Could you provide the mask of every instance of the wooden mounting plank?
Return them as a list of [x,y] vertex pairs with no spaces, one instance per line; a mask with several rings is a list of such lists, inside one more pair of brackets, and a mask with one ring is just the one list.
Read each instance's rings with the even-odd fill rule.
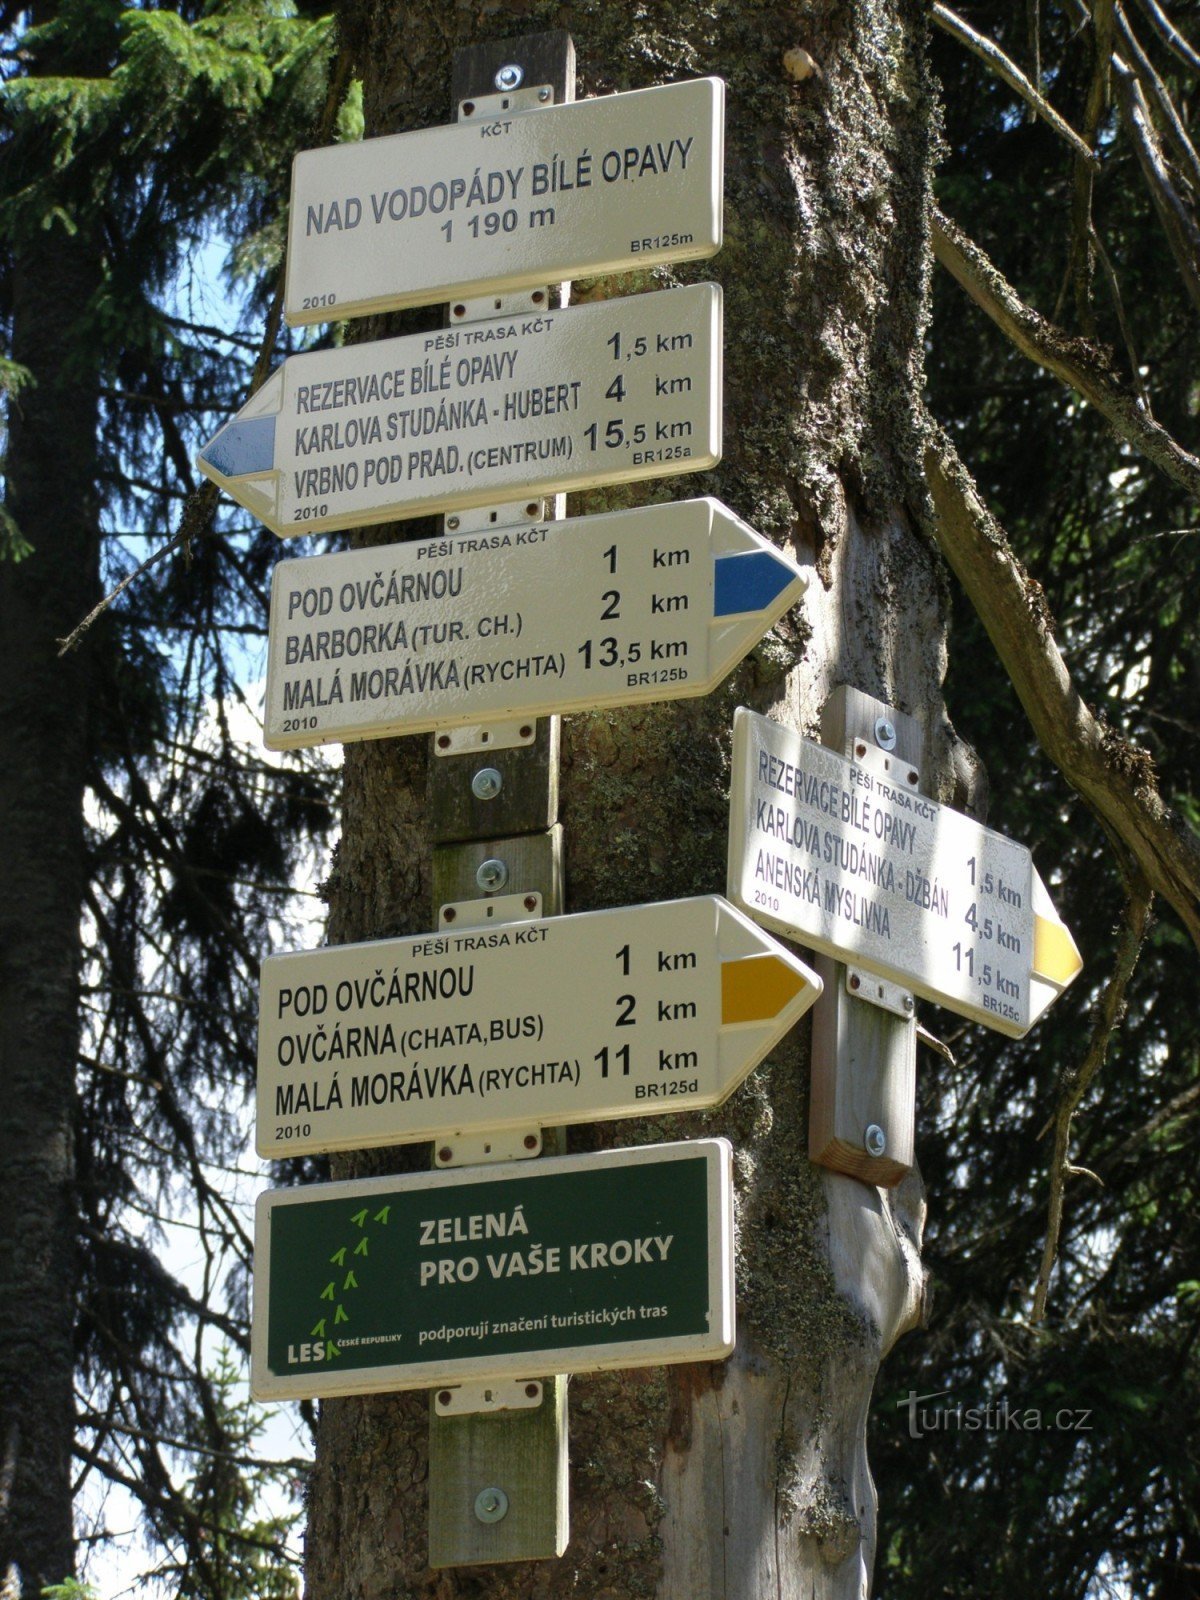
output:
[[[898,1016],[848,991],[846,965],[822,956],[816,966],[826,986],[814,1009],[812,1076],[808,1152],[813,1161],[872,1184],[891,1188],[905,1177],[914,1163],[916,1019]],[[920,770],[924,738],[918,720],[851,686],[839,686],[822,707],[821,742],[851,758],[857,745],[878,748],[876,726],[884,718],[895,731],[894,757]],[[882,1128],[887,1144],[881,1156],[870,1155],[864,1142],[867,1127]]]

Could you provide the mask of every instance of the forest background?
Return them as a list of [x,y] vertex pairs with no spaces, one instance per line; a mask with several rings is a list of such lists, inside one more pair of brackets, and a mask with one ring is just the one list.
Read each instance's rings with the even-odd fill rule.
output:
[[[302,756],[271,763],[237,737],[263,635],[275,539],[198,483],[191,452],[292,346],[276,302],[292,151],[360,132],[353,63],[323,9],[250,1],[145,9],[82,0],[2,8],[5,74],[0,145],[0,293],[8,419],[0,542],[0,823],[8,870],[0,920],[0,1449],[0,1593],[31,1594],[80,1570],[107,1529],[72,1521],[95,1481],[119,1484],[139,1502],[163,1592],[225,1599],[295,1592],[286,1520],[260,1508],[267,1479],[302,1480],[303,1463],[260,1461],[240,1376],[247,1343],[249,1231],[227,1180],[248,1151],[257,961],[296,931],[298,900],[337,829],[337,774]],[[954,722],[991,776],[990,824],[1027,844],[1086,960],[1085,974],[1022,1043],[929,1012],[923,1019],[950,1053],[921,1052],[917,1149],[928,1192],[928,1321],[891,1356],[877,1390],[870,1447],[882,1505],[877,1584],[888,1596],[1139,1595],[1174,1600],[1200,1593],[1200,1443],[1186,1424],[1200,1402],[1200,1246],[1194,1142],[1200,1101],[1194,919],[1162,905],[1041,747],[986,630],[958,592],[946,692]],[[930,7],[943,118],[926,395],[1024,566],[1079,692],[1192,831],[1197,819],[1196,539],[1200,164],[1191,133],[1200,77],[1200,7],[1097,3]],[[912,1429],[914,1394],[932,1411],[962,1407],[1089,1411],[1087,1431]],[[190,273],[218,243],[237,326],[195,315]],[[196,1287],[161,1262],[159,1220],[184,1216],[204,1266]],[[59,644],[149,551],[157,557],[62,655]],[[1045,1249],[1060,1173],[1063,1221],[1052,1275]],[[277,1183],[323,1176],[314,1160],[281,1165]]]

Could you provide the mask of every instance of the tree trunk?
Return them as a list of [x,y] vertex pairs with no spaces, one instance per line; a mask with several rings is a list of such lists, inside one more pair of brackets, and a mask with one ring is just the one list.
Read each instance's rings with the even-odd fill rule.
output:
[[0,1597],[35,1596],[74,1571],[72,1500],[74,1329],[78,1280],[74,1137],[75,1079],[79,1047],[80,920],[84,881],[83,799],[88,749],[88,647],[60,661],[56,646],[94,602],[98,583],[95,440],[98,404],[88,353],[92,337],[79,329],[97,282],[96,252],[85,228],[70,237],[59,223],[19,244],[12,273],[13,358],[31,369],[35,379],[10,406],[6,506],[33,552],[17,564],[0,560],[0,832],[5,858],[4,894],[0,899],[0,1076],[4,1096],[0,1132]]
[[[564,724],[563,801],[570,911],[616,906],[724,889],[731,711],[747,703],[815,736],[821,703],[838,683],[850,683],[918,717],[925,735],[925,785],[942,800],[954,798],[956,748],[941,699],[947,599],[941,566],[915,525],[920,499],[921,346],[926,314],[929,171],[934,125],[920,0],[834,0],[795,12],[705,0],[467,8],[420,0],[407,6],[346,7],[342,23],[364,69],[369,133],[447,122],[451,52],[472,41],[568,26],[576,41],[583,96],[714,72],[729,83],[725,246],[714,262],[622,282],[576,284],[576,300],[716,276],[725,286],[725,456],[718,471],[578,498],[573,513],[709,492],[817,571],[806,599],[720,690],[701,701],[571,718]],[[569,1150],[726,1134],[735,1148],[739,1346],[728,1362],[573,1379],[570,1393],[571,1543],[561,1562],[431,1573],[426,1563],[427,1396],[406,1394],[323,1403],[307,1547],[309,1600],[364,1600],[404,1595],[736,1597],[866,1595],[873,1556],[875,1499],[865,1456],[865,1416],[879,1361],[919,1311],[922,1193],[916,1177],[890,1194],[826,1173],[807,1162],[808,1026],[800,1026],[719,1112],[569,1130]],[[359,744],[347,749],[345,831],[333,884],[332,943],[428,929],[431,848],[424,819],[426,740]],[[428,1164],[427,1151],[337,1158],[339,1178]],[[430,532],[409,524],[390,537]]]

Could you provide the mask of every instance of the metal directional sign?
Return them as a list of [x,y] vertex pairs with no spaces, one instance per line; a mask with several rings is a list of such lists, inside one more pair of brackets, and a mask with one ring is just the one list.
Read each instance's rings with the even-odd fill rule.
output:
[[873,970],[964,1016],[1015,1037],[1023,1035],[1081,969],[1082,960],[1071,936],[1055,912],[1027,848],[914,791],[905,765],[895,766],[863,746],[859,761],[852,761],[752,712],[740,708],[735,715],[729,855],[729,895],[757,920],[789,933],[815,949]]
[[734,1344],[731,1146],[721,1138],[507,1165],[304,1187],[262,1194],[257,1204],[251,1387],[256,1398],[293,1398],[430,1387],[469,1378],[529,1376],[722,1358]]
[[497,318],[452,329],[291,356],[198,454],[199,469],[282,537],[700,469],[716,464],[721,450],[721,295],[718,285],[704,284],[529,316]]
[[710,1106],[722,1101],[815,1000],[822,987],[817,975],[718,895],[268,957],[261,969],[258,1064],[257,1147],[263,1156],[363,1148],[468,1131],[564,1124]]
[[293,165],[284,316],[290,324],[305,324],[443,300],[453,293],[474,297],[577,277],[712,255],[721,247],[724,84],[714,77],[560,106],[465,117],[456,124],[303,152]]
[[422,731],[491,717],[530,716],[702,694],[710,691],[803,593],[806,579],[799,568],[714,499],[697,499],[559,523],[530,525],[278,563],[273,578],[267,682],[266,744],[277,749]]

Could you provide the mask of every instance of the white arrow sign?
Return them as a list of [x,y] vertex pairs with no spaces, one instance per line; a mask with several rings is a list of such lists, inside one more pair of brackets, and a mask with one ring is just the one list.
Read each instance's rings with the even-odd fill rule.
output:
[[282,537],[707,468],[717,463],[721,448],[721,293],[717,285],[705,284],[529,316],[499,318],[453,329],[292,356],[198,454],[200,470]]
[[385,1145],[461,1132],[572,1123],[705,1107],[720,1103],[815,1000],[822,986],[817,975],[718,895],[269,957],[261,971],[258,1064],[257,1149],[265,1156]]
[[531,716],[704,694],[713,688],[805,590],[803,571],[714,499],[696,499],[564,522],[510,528],[278,563],[273,577],[267,683],[266,744],[278,749],[342,740],[382,737],[507,716]]
[[1083,963],[1069,931],[1057,916],[1027,848],[918,793],[909,766],[865,749],[856,763],[766,718],[741,708],[735,713],[729,854],[729,895],[758,921],[787,932],[819,951],[867,967],[968,1018],[1015,1037],[1022,1036],[1077,974]]
[[293,164],[284,316],[293,326],[443,300],[453,293],[470,297],[714,254],[720,248],[724,84],[714,77],[559,106],[466,117],[454,124],[300,153]]

